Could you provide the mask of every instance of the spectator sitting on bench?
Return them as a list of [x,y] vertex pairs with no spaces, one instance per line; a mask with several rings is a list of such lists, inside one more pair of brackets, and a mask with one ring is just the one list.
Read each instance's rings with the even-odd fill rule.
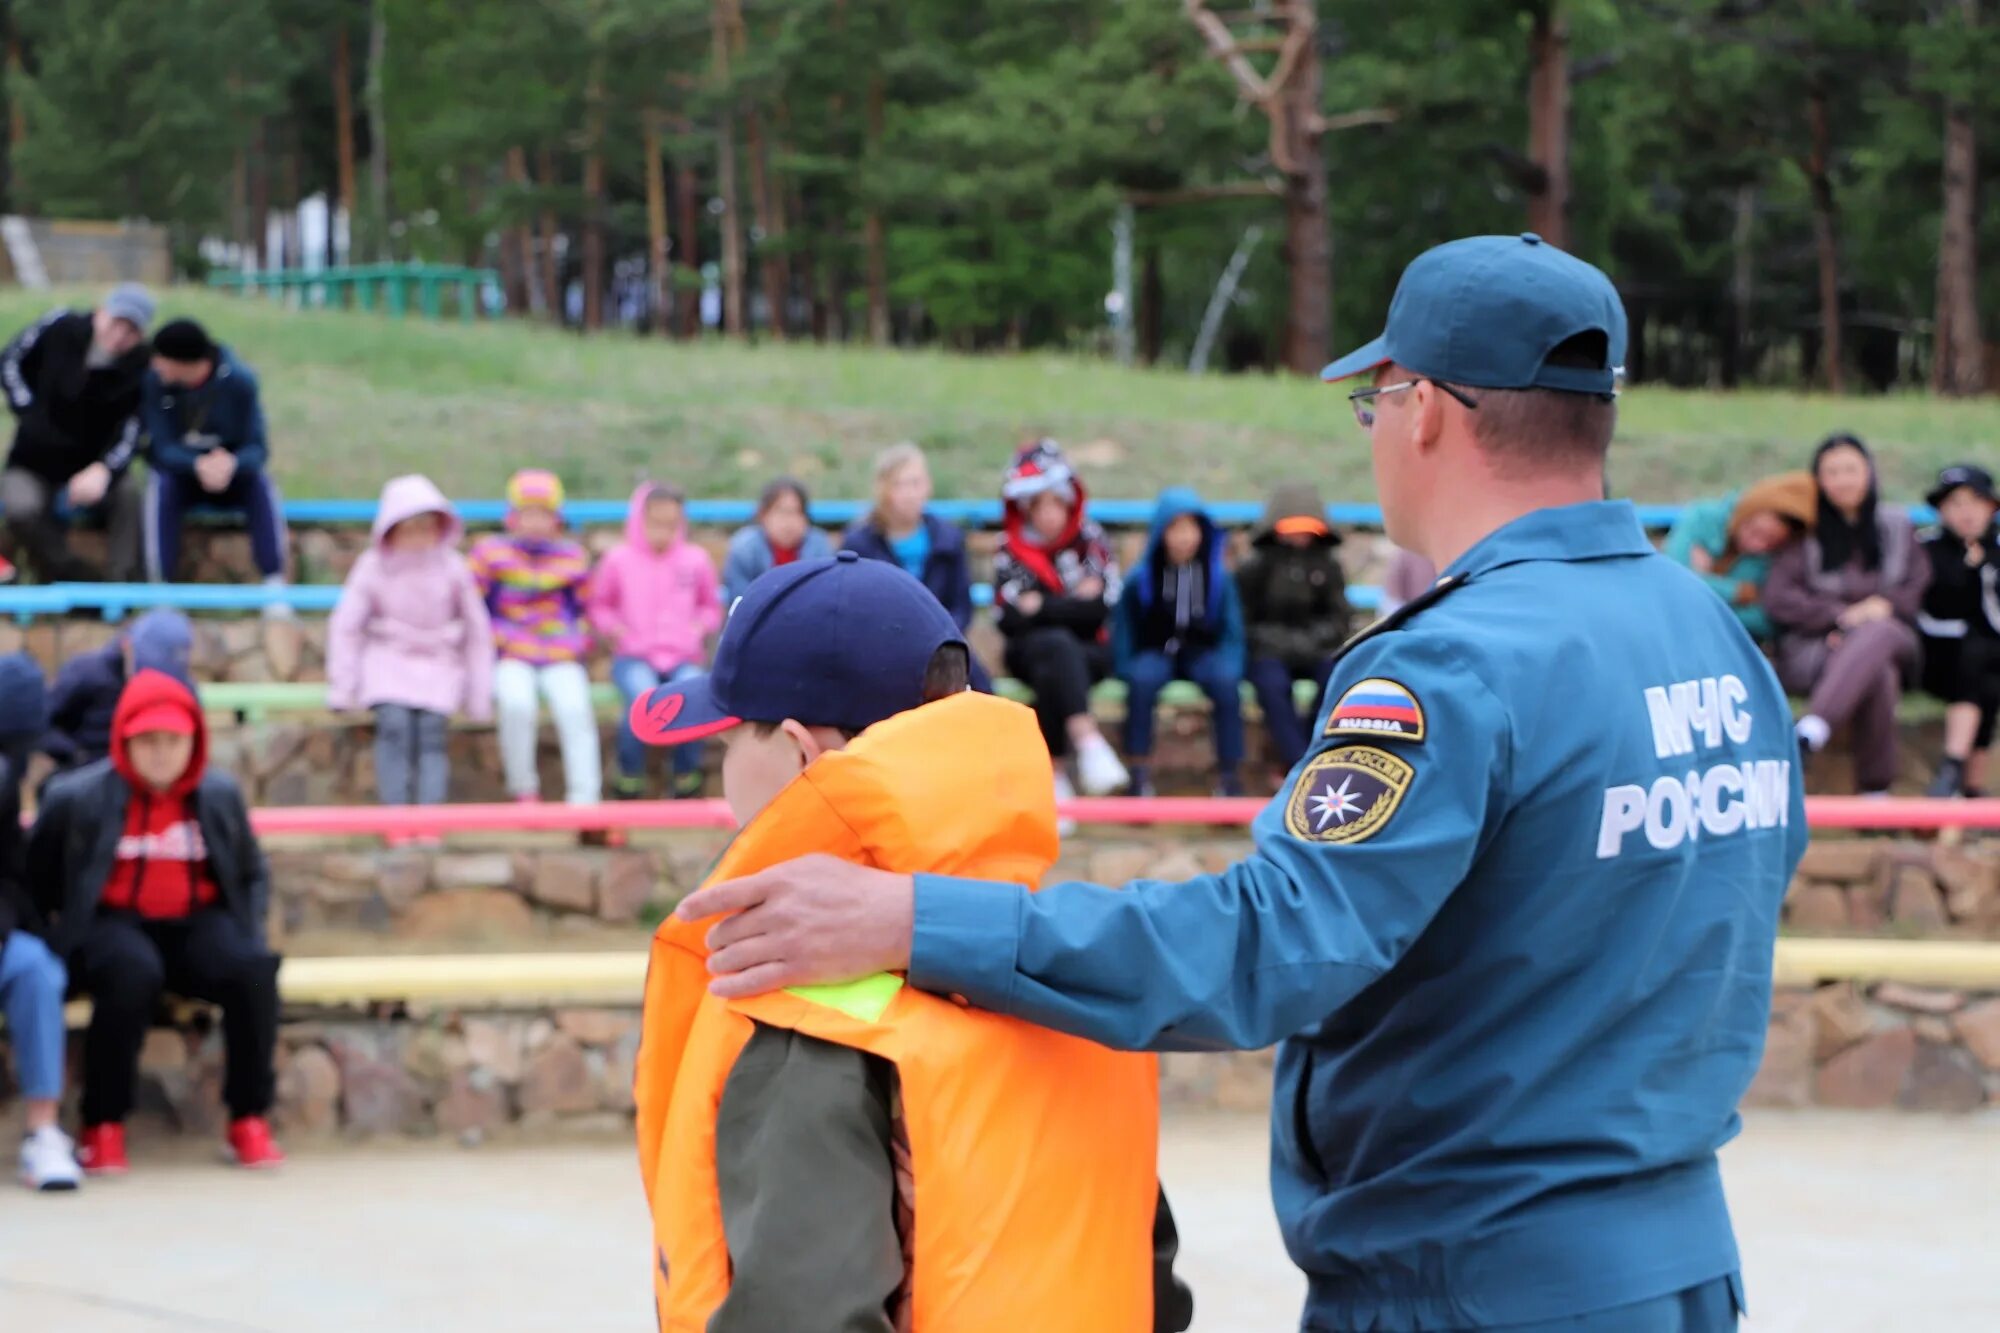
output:
[[1886,795],[1897,774],[1899,754],[1895,711],[1901,692],[1918,674],[1919,641],[1915,625],[1931,569],[1905,510],[1880,504],[1873,457],[1857,437],[1840,433],[1822,442],[1812,462],[1818,495],[1814,532],[1776,557],[1765,590],[1765,606],[1778,630],[1777,663],[1780,680],[1794,693],[1810,692],[1809,709],[1795,727],[1807,755],[1824,749],[1834,731],[1851,722],[1856,784],[1862,795]]
[[235,780],[207,767],[207,735],[200,707],[187,685],[161,672],[140,671],[125,689],[114,721],[112,757],[52,781],[28,841],[26,878],[52,922],[51,943],[94,1008],[85,1045],[80,1161],[90,1174],[117,1174],[128,1170],[123,1123],[132,1107],[138,1057],[164,991],[221,1005],[226,1050],[225,1101],[232,1117],[226,1139],[231,1160],[244,1167],[269,1168],[284,1161],[265,1119],[274,1099],[278,961],[263,942],[270,889],[266,863]]
[[1221,796],[1240,796],[1244,741],[1241,694],[1245,657],[1245,631],[1241,604],[1225,562],[1226,537],[1213,524],[1194,490],[1172,487],[1159,496],[1145,553],[1126,579],[1113,612],[1113,643],[1117,674],[1128,685],[1125,738],[1134,795],[1155,795],[1149,769],[1154,740],[1156,707],[1160,693],[1174,678],[1193,681],[1209,700]]
[[[0,504],[18,559],[25,554],[42,582],[128,580],[139,577],[141,514],[136,484],[126,478],[142,435],[141,388],[147,365],[146,330],[154,315],[154,300],[144,286],[122,283],[93,311],[55,310],[16,336],[0,354],[0,380],[18,424],[0,481]],[[107,572],[70,553],[65,519],[75,514],[109,529],[111,559]],[[0,583],[14,578],[14,565],[0,558]]]
[[[684,495],[679,488],[646,481],[635,490],[629,502],[624,540],[602,557],[591,579],[588,607],[591,624],[613,651],[612,678],[628,710],[635,701],[658,686],[703,672],[708,637],[721,630],[724,616],[716,569],[708,552],[688,536]],[[638,800],[647,794],[648,749],[622,715],[616,731],[617,798]],[[697,740],[672,747],[673,795],[677,798],[699,797],[703,789],[703,745]]]
[[1059,801],[1075,796],[1065,764],[1074,749],[1079,783],[1089,796],[1107,796],[1129,785],[1128,773],[1089,711],[1089,689],[1110,674],[1113,660],[1106,626],[1121,585],[1118,568],[1102,529],[1087,515],[1087,495],[1057,443],[1045,438],[1023,447],[1013,458],[1003,484],[1004,538],[994,561],[995,596],[1008,670],[1035,692],[1035,708],[1055,766],[1055,787]]
[[66,1032],[63,1010],[68,973],[42,937],[46,928],[24,884],[20,795],[27,756],[46,722],[46,688],[37,662],[24,652],[0,658],[0,1013],[5,1016],[24,1113],[24,1135],[19,1151],[19,1178],[32,1191],[60,1191],[77,1189],[81,1178],[72,1143],[57,1124],[63,1079]]
[[379,800],[386,805],[436,805],[447,800],[450,774],[447,747],[449,718],[461,712],[475,722],[488,721],[493,713],[494,644],[491,623],[481,589],[457,548],[463,529],[449,501],[427,477],[411,475],[391,479],[383,489],[369,548],[355,563],[327,628],[328,705],[336,710],[372,708],[375,721],[375,764]]
[[[560,744],[568,804],[595,805],[602,796],[601,744],[586,661],[593,644],[585,615],[591,564],[585,548],[564,534],[564,484],[552,473],[531,468],[516,473],[508,482],[506,532],[482,538],[473,548],[468,562],[487,603],[498,656],[493,676],[498,738],[506,786],[512,799],[526,804],[540,801],[540,777],[537,765],[538,696],[547,699]],[[587,841],[603,840],[595,830],[582,836]]]
[[1937,798],[1979,795],[2000,709],[2000,589],[1995,586],[2000,563],[1995,520],[2000,504],[1990,472],[1972,464],[1944,468],[1926,500],[1939,514],[1941,529],[1924,543],[1932,574],[1917,621],[1922,638],[1923,688],[1947,703],[1943,757],[1927,795]]
[[800,482],[787,476],[768,482],[761,494],[753,521],[737,530],[730,539],[722,572],[723,600],[725,609],[743,595],[752,581],[768,570],[804,559],[818,559],[833,554],[828,536],[810,524],[808,492]]
[[128,680],[142,670],[157,670],[191,684],[189,665],[193,628],[182,612],[158,607],[140,617],[105,647],[70,659],[57,674],[51,696],[48,725],[39,748],[53,760],[58,772],[97,762],[110,754],[113,718]]
[[[964,535],[960,527],[926,511],[934,489],[925,457],[918,444],[903,442],[882,451],[874,465],[874,507],[846,529],[842,549],[854,550],[864,558],[898,564],[926,585],[964,633],[972,619],[971,577]],[[975,653],[970,660],[971,686],[980,693],[992,693],[991,678]]]
[[1810,472],[1796,471],[1774,475],[1729,496],[1689,503],[1680,512],[1667,537],[1664,554],[1693,571],[1731,606],[1747,631],[1760,643],[1769,643],[1774,631],[1762,599],[1773,556],[1812,529],[1817,513],[1817,490]]
[[[1325,523],[1326,509],[1317,489],[1307,482],[1278,486],[1267,506],[1263,525],[1254,536],[1252,553],[1238,567],[1236,582],[1247,627],[1249,665],[1247,670],[1281,767],[1288,772],[1304,756],[1334,655],[1350,633],[1352,612],[1346,597],[1345,575],[1335,551],[1341,540]],[[1297,681],[1311,681],[1316,691],[1302,717],[1292,691]]]
[[[151,549],[146,553],[153,582],[173,582],[179,565],[183,519],[192,508],[225,509],[244,514],[256,564],[266,586],[284,586],[288,538],[279,491],[270,473],[266,429],[255,375],[193,320],[179,319],[162,326],[155,338],[153,363],[144,386],[144,421],[150,438],[148,460],[152,472],[147,497]],[[292,615],[289,605],[274,601],[266,606],[266,616],[283,619]]]

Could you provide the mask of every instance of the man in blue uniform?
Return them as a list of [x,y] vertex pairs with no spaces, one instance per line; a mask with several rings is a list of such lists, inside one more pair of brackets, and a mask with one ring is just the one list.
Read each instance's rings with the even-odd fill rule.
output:
[[1436,587],[1345,648],[1334,669],[1314,746],[1254,825],[1255,852],[1223,873],[1183,882],[1025,889],[804,860],[690,898],[688,917],[735,912],[712,928],[717,990],[733,994],[906,966],[914,984],[1123,1048],[1255,1048],[1282,1039],[1273,1104],[1273,1193],[1289,1252],[1310,1279],[1305,1330],[1695,1330],[1733,1329],[1743,1302],[1738,1257],[1716,1162],[1765,1041],[1779,903],[1807,836],[1785,694],[1727,606],[1650,546],[1630,505],[1601,500],[1625,325],[1617,294],[1601,272],[1529,236],[1469,238],[1426,252],[1402,276],[1383,336],[1327,368],[1327,379],[1371,376],[1351,397],[1369,436],[1388,536],[1446,571]]

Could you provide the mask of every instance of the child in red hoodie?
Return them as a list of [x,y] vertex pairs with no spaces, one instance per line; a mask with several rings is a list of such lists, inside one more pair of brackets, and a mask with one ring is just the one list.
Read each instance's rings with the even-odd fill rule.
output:
[[232,1116],[227,1142],[234,1161],[246,1167],[274,1167],[284,1160],[264,1119],[273,1101],[278,959],[264,945],[269,876],[240,792],[230,776],[207,771],[207,734],[198,702],[185,684],[150,669],[132,677],[114,712],[110,758],[58,777],[49,787],[27,848],[28,880],[42,895],[54,922],[49,941],[94,1007],[86,1042],[79,1161],[93,1175],[127,1170],[123,1122],[131,1106],[138,1057],[162,989],[222,1006],[227,1065],[224,1094]]

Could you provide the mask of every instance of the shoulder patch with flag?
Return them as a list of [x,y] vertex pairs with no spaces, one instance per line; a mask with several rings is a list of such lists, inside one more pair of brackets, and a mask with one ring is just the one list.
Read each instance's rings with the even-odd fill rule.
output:
[[1343,695],[1331,711],[1323,734],[1327,737],[1349,736],[1420,742],[1426,738],[1425,719],[1421,704],[1410,690],[1396,681],[1383,678],[1371,678],[1356,684]]

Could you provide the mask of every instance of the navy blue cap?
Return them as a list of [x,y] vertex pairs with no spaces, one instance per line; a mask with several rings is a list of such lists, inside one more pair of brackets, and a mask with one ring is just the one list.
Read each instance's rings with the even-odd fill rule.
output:
[[[1617,292],[1604,272],[1527,232],[1519,236],[1476,236],[1436,246],[1413,259],[1399,281],[1382,335],[1324,368],[1321,379],[1331,382],[1368,372],[1392,361],[1426,377],[1458,385],[1499,389],[1541,388],[1611,396],[1627,345],[1627,321]],[[1606,335],[1607,357],[1602,368],[1545,365],[1549,352],[1569,338],[1595,331]]]
[[932,656],[942,644],[965,643],[956,623],[926,587],[896,564],[861,559],[853,550],[772,569],[755,580],[731,608],[709,673],[662,685],[635,700],[628,719],[637,738],[653,745],[677,745],[713,736],[744,722],[775,723],[787,719],[854,732],[924,704],[924,682]]

